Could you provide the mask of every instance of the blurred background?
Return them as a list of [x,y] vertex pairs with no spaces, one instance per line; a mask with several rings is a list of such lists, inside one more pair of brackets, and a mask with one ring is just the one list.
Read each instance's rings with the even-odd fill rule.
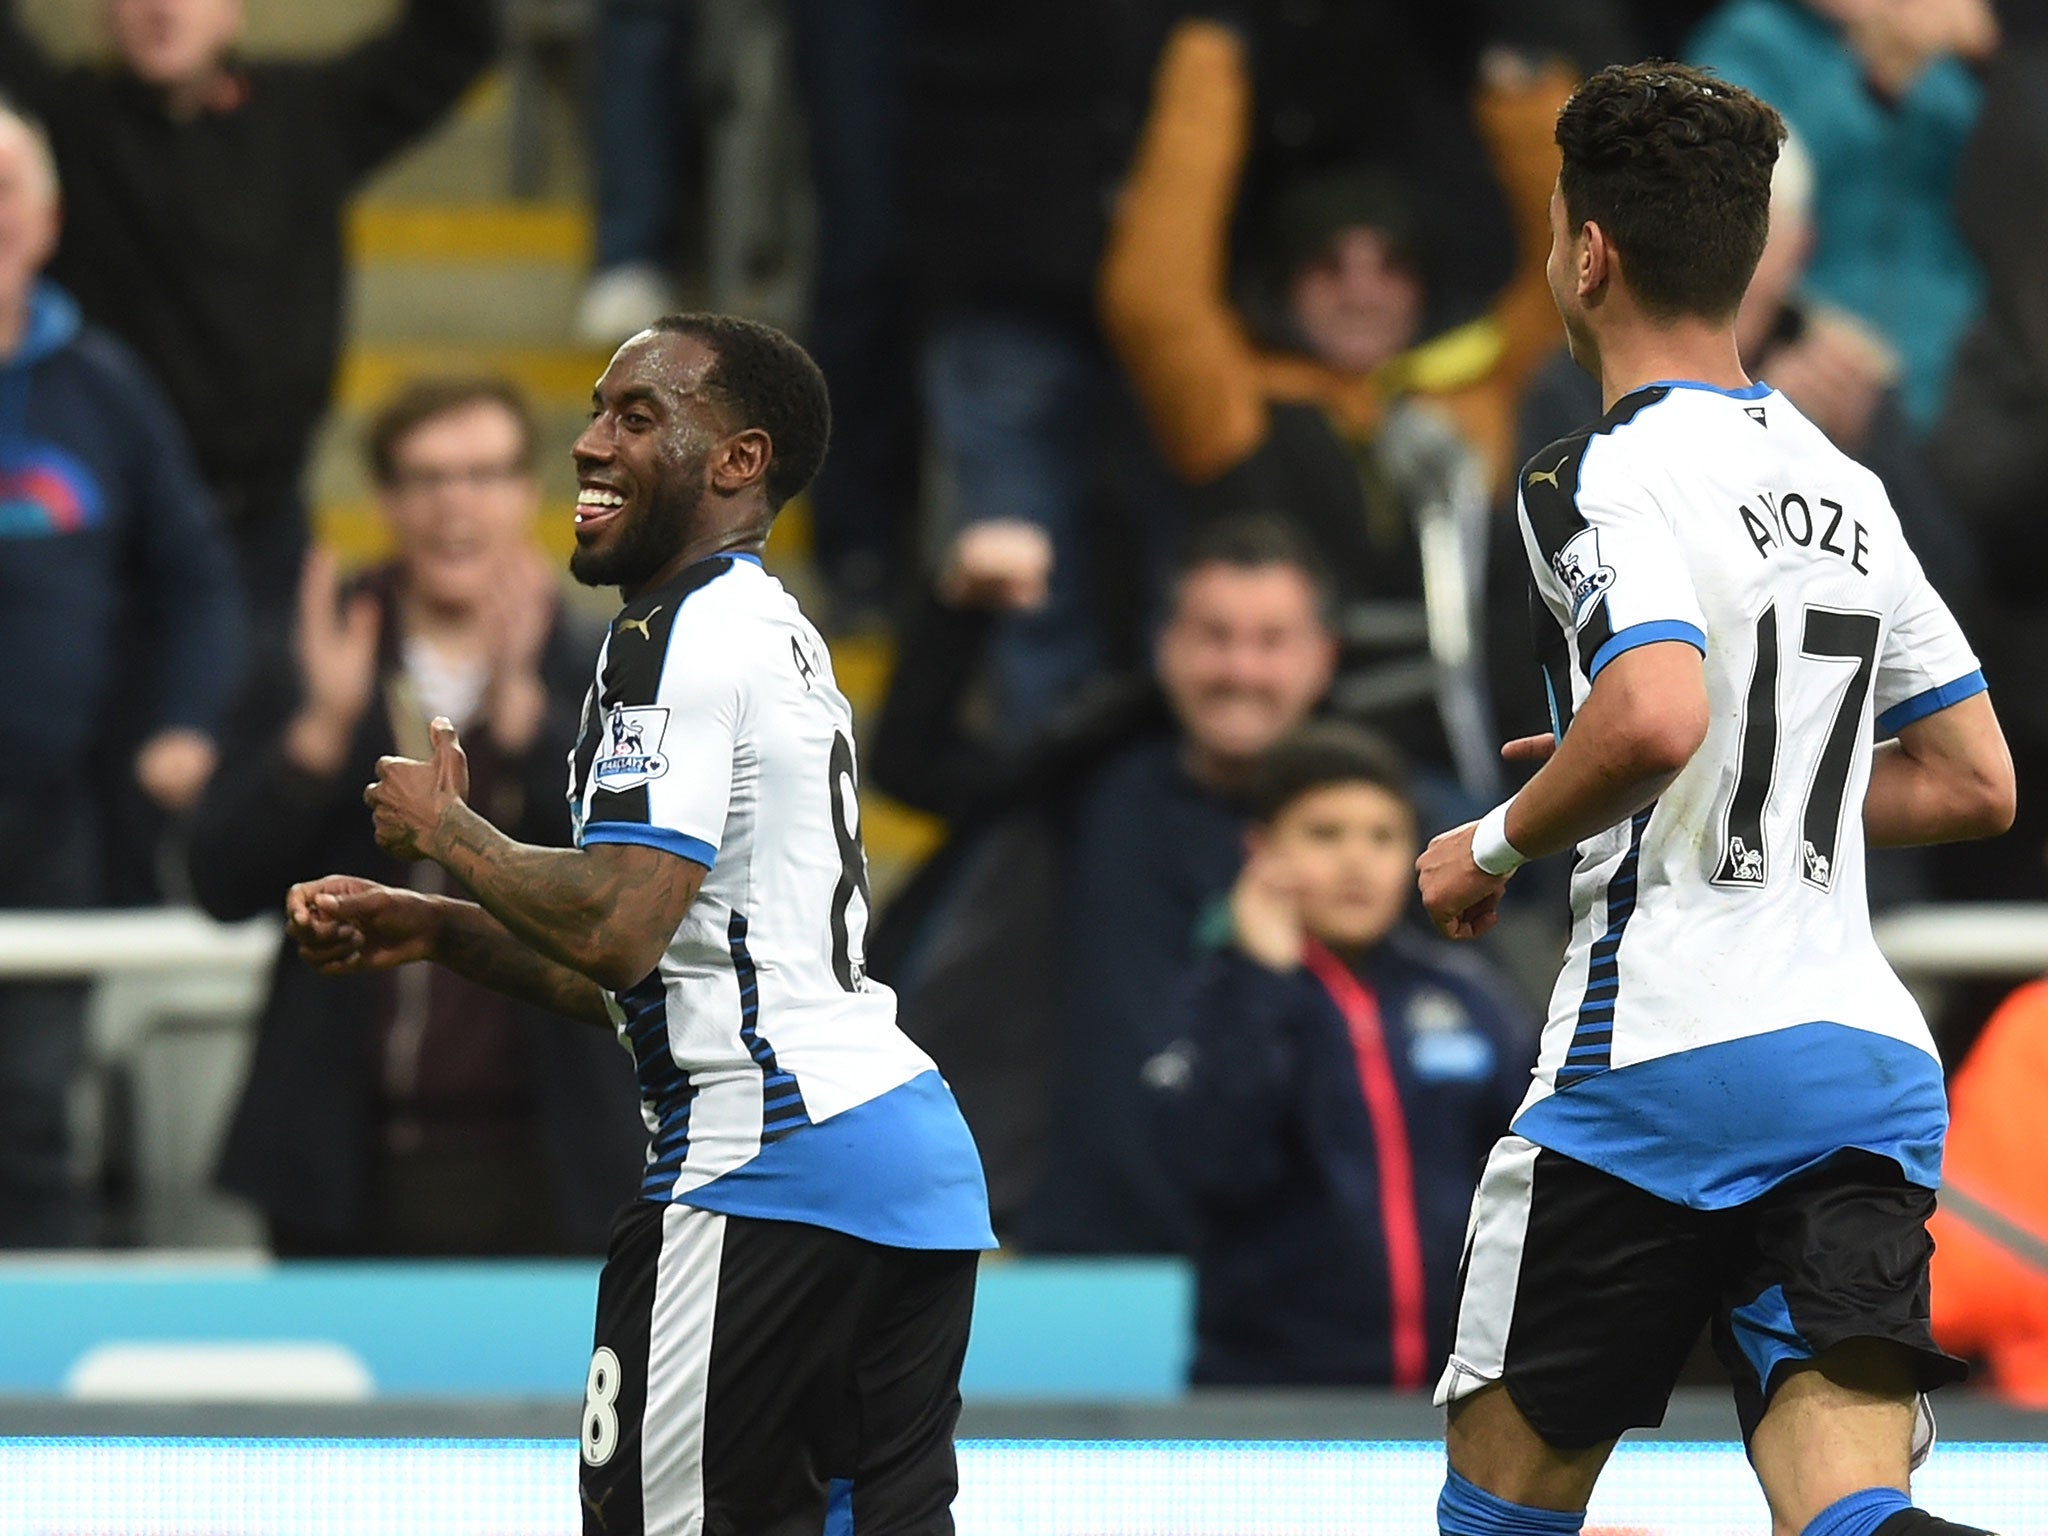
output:
[[[419,752],[435,713],[462,725],[480,810],[526,841],[567,841],[563,763],[612,595],[569,584],[574,440],[612,347],[665,311],[734,310],[790,329],[824,366],[836,413],[826,471],[777,523],[767,561],[825,633],[860,727],[871,968],[953,1084],[986,1158],[1003,1252],[985,1267],[964,1422],[962,1531],[1397,1531],[1426,1520],[1440,1476],[1428,1389],[1442,1363],[1469,1190],[1526,1082],[1565,930],[1563,871],[1531,866],[1482,952],[1447,953],[1411,906],[1413,850],[1513,787],[1498,742],[1548,727],[1511,488],[1523,458],[1599,414],[1598,387],[1569,363],[1543,276],[1556,108],[1591,69],[1657,55],[1709,65],[1776,104],[1793,132],[1773,188],[1772,240],[1739,326],[1746,364],[1879,475],[1922,562],[1977,644],[2020,768],[2019,825],[1996,842],[1869,861],[1881,944],[1924,1001],[1951,1073],[1955,1125],[1937,1234],[1936,1329],[1981,1369],[1944,1407],[1940,1509],[2012,1533],[2048,1530],[2048,1165],[2035,1134],[2048,1084],[2048,808],[2048,558],[2048,9],[2026,0],[1250,0],[1010,0],[0,0],[0,1237],[0,1530],[565,1531],[597,1258],[642,1152],[627,1055],[439,973],[323,980],[281,950],[285,888],[327,872],[427,881],[376,851],[358,795],[381,753]],[[1371,1040],[1258,960],[1279,899],[1245,839],[1282,840],[1293,802],[1261,800],[1262,774],[1306,724],[1336,731],[1391,853],[1353,872],[1354,898],[1290,897],[1281,930],[1359,951],[1381,1013]],[[1708,1356],[1659,1440],[1625,1451],[1594,1518],[1640,1531],[1738,1531],[1762,1519]]]

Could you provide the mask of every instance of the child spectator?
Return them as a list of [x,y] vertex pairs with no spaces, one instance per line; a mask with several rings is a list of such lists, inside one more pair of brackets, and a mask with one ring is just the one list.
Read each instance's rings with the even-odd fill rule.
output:
[[1448,1354],[1460,1252],[1472,1191],[1487,1149],[1504,1129],[1528,1081],[1534,1037],[1499,985],[1482,969],[1402,925],[1417,847],[1415,813],[1391,749],[1352,726],[1309,725],[1270,749],[1253,780],[1247,863],[1220,918],[1224,942],[1201,968],[1183,1007],[1183,1036],[1146,1066],[1166,1161],[1197,1207],[1197,1384],[1426,1386]]

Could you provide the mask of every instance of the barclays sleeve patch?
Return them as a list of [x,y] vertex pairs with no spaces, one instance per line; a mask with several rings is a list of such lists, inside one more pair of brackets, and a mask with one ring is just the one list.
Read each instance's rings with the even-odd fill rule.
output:
[[1601,562],[1597,530],[1589,527],[1573,537],[1551,560],[1553,570],[1565,591],[1574,629],[1582,625],[1592,607],[1617,579],[1615,571]]
[[669,712],[666,707],[614,705],[606,720],[606,739],[594,764],[592,778],[595,788],[618,793],[639,787],[666,774],[670,763],[660,752]]

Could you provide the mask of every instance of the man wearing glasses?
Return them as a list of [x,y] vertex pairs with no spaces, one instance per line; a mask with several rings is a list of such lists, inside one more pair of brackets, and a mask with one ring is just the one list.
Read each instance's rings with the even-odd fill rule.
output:
[[[407,386],[375,418],[368,435],[369,466],[392,544],[391,560],[344,585],[329,555],[316,550],[299,590],[295,653],[256,679],[230,730],[218,778],[193,831],[193,884],[208,910],[225,919],[272,911],[290,884],[333,870],[434,890],[446,878],[434,864],[405,864],[379,851],[360,808],[361,786],[383,754],[426,755],[429,721],[443,715],[463,726],[472,766],[472,797],[495,823],[528,842],[565,846],[571,830],[559,787],[597,637],[566,618],[549,562],[533,543],[538,502],[530,412],[518,392],[498,379],[439,379]],[[550,1025],[537,1012],[436,968],[393,976],[328,978],[294,964],[279,967],[220,1172],[223,1184],[259,1205],[279,1255],[490,1254],[601,1251],[611,1212],[633,1189],[642,1143],[630,1065],[611,1040]]]

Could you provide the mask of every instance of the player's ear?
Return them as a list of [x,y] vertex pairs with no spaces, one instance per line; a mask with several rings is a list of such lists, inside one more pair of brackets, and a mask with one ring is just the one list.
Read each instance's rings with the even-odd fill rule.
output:
[[1577,294],[1583,300],[1593,297],[1604,288],[1613,275],[1615,253],[1604,232],[1596,222],[1588,221],[1582,227],[1576,245],[1575,263]]
[[747,428],[731,435],[719,443],[711,456],[710,471],[712,489],[723,495],[736,494],[761,481],[766,475],[772,456],[772,441],[766,431],[758,428]]

